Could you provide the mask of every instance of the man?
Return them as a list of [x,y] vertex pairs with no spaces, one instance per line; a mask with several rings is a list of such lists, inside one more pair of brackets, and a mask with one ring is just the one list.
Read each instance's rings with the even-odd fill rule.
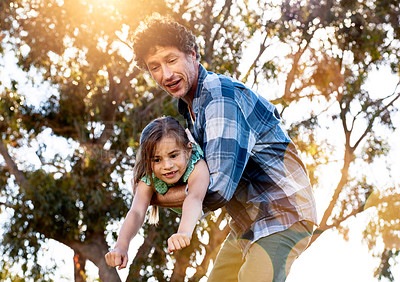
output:
[[[148,71],[156,82],[171,96],[179,99],[179,111],[185,117],[190,131],[203,150],[210,172],[210,183],[203,207],[204,211],[213,210],[225,206],[232,219],[230,223],[231,231],[218,255],[208,281],[284,281],[293,262],[307,247],[313,228],[317,223],[314,199],[306,170],[298,155],[296,148],[283,129],[278,111],[275,106],[240,82],[228,77],[209,72],[199,63],[199,54],[194,35],[178,23],[155,14],[147,19],[138,27],[133,38],[133,49],[138,66]],[[159,199],[157,203],[166,206],[172,206],[182,201],[183,190],[169,189],[177,192],[164,199]]]

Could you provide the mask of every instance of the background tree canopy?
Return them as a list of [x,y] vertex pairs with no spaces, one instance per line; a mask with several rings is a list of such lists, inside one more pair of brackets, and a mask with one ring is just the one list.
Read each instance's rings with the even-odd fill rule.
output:
[[[115,242],[120,220],[124,218],[131,202],[130,179],[141,129],[152,119],[163,114],[177,116],[176,103],[158,88],[148,75],[135,68],[130,49],[130,36],[140,21],[151,12],[167,14],[192,30],[198,38],[201,51],[201,62],[207,69],[236,77],[259,91],[279,108],[289,132],[302,154],[315,191],[326,187],[325,181],[329,178],[331,199],[320,216],[320,226],[313,238],[313,243],[325,230],[336,229],[346,237],[349,227],[345,220],[369,210],[371,217],[363,236],[371,251],[381,262],[375,273],[376,278],[394,280],[391,270],[400,249],[400,193],[399,180],[384,159],[394,151],[388,139],[396,128],[393,120],[399,107],[400,90],[396,87],[389,95],[376,95],[367,87],[371,72],[389,66],[393,74],[400,76],[400,1],[393,0],[293,1],[173,1],[149,0],[143,1],[63,0],[0,0],[0,6],[0,180],[0,211],[9,215],[8,220],[3,224],[1,278],[23,279],[11,271],[13,263],[22,264],[22,277],[51,280],[57,267],[49,268],[41,264],[38,258],[42,247],[51,239],[70,247],[74,252],[75,281],[86,281],[85,264],[88,259],[99,268],[99,278],[103,281],[118,281],[119,277],[115,269],[106,266],[104,255]],[[166,239],[177,229],[179,218],[165,208],[158,227],[146,225],[140,230],[145,239],[131,265],[127,281],[147,281],[151,276],[158,280],[198,280],[204,277],[228,231],[226,211],[220,210],[199,224],[191,246],[172,256],[166,253]],[[30,85],[29,89],[4,63],[4,58],[11,54],[16,58],[19,70]],[[378,179],[368,174],[374,170],[383,176]],[[35,158],[27,158],[30,152],[35,152]]]

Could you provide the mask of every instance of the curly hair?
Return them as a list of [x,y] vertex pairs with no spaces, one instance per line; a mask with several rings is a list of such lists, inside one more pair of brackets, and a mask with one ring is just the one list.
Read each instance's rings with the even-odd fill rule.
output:
[[137,66],[142,69],[147,70],[147,67],[144,61],[145,56],[154,51],[156,46],[172,46],[177,48],[184,53],[189,54],[195,49],[196,55],[196,60],[200,59],[198,43],[196,43],[196,39],[192,32],[180,24],[168,17],[162,16],[157,13],[153,13],[140,23],[135,32],[132,38],[133,47],[132,46]]

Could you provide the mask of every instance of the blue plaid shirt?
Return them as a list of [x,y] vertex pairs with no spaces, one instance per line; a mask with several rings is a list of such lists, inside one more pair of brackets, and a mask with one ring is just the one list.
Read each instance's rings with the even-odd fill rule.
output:
[[293,143],[288,136],[282,126],[280,116],[275,106],[261,96],[247,88],[243,83],[223,75],[207,72],[204,67],[200,64],[197,90],[193,102],[194,117],[192,117],[185,102],[179,99],[179,111],[185,117],[190,131],[203,150],[210,172],[210,184],[203,205],[205,211],[212,210],[225,206],[232,219],[231,226],[235,235],[250,243],[243,247],[245,252],[252,242],[276,232],[285,230],[298,221],[306,220],[317,225],[316,209],[311,187],[305,167],[301,160]]

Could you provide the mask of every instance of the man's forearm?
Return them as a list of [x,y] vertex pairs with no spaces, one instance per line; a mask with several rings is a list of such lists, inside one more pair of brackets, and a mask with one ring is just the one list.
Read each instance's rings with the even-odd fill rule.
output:
[[183,202],[185,198],[185,190],[186,186],[184,185],[178,185],[180,186],[175,186],[170,188],[167,192],[166,194],[162,195],[159,193],[154,193],[152,198],[151,200],[151,204],[157,206],[171,208],[182,208]]

